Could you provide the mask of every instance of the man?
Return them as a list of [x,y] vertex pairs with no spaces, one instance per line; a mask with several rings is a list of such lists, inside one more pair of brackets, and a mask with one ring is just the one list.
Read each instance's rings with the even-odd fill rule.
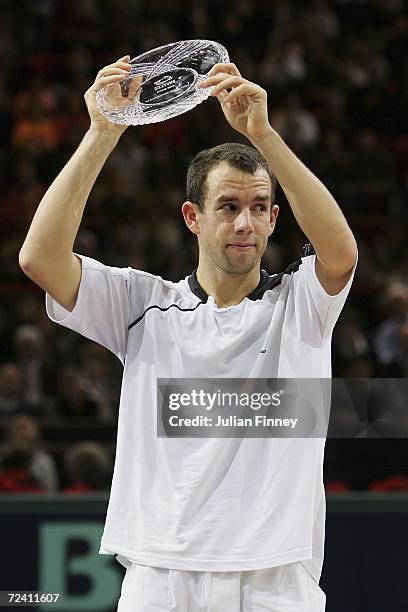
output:
[[[214,378],[331,377],[330,348],[332,331],[350,288],[357,257],[356,242],[339,208],[327,189],[295,156],[268,123],[267,92],[242,77],[234,64],[215,65],[202,87],[215,86],[214,93],[229,124],[251,141],[253,148],[231,143],[200,153],[189,166],[187,181],[187,198],[181,209],[187,226],[197,236],[199,248],[198,268],[177,284],[138,270],[112,268],[86,257],[73,254],[72,249],[88,195],[104,163],[125,128],[108,122],[95,106],[96,91],[109,84],[120,84],[130,67],[127,56],[101,70],[85,97],[92,123],[79,148],[46,193],[36,213],[19,257],[23,271],[47,291],[47,308],[50,318],[106,346],[125,364],[118,424],[117,454],[106,523],[100,553],[115,554],[127,568],[118,609],[122,612],[221,610],[227,612],[271,610],[276,611],[319,612],[325,608],[325,597],[318,585],[323,556],[325,502],[322,479],[324,439],[163,438],[156,435],[157,378]],[[260,260],[276,222],[279,207],[274,203],[274,175],[285,192],[296,219],[315,250],[273,277],[260,270]]]

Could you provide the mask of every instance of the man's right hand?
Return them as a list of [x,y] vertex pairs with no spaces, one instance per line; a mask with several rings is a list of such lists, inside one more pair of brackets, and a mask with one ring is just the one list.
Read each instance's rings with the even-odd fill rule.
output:
[[127,129],[128,125],[121,125],[113,123],[106,118],[100,111],[96,103],[96,95],[98,91],[107,86],[111,85],[111,90],[109,95],[109,99],[114,107],[128,106],[134,99],[139,92],[142,79],[141,75],[133,78],[130,84],[129,90],[126,96],[122,96],[121,84],[128,76],[131,69],[130,56],[128,55],[119,59],[114,63],[103,68],[99,71],[95,80],[91,87],[87,90],[84,96],[91,121],[90,130],[113,134],[119,136]]

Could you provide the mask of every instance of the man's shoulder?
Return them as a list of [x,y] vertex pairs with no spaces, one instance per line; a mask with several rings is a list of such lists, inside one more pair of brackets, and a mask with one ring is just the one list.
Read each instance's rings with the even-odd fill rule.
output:
[[131,287],[136,291],[143,287],[147,293],[149,293],[165,299],[166,297],[171,296],[176,300],[190,296],[194,300],[194,296],[190,291],[188,285],[188,276],[176,281],[170,280],[158,275],[138,269],[128,268],[129,279]]
[[274,290],[279,291],[288,286],[292,283],[295,275],[301,270],[304,263],[308,263],[308,260],[313,258],[314,252],[305,251],[306,246],[304,248],[304,254],[296,260],[292,262],[284,268],[284,270],[278,273],[270,274],[262,270],[262,277],[261,275],[262,284],[260,288],[260,296],[261,298],[268,295],[268,291]]

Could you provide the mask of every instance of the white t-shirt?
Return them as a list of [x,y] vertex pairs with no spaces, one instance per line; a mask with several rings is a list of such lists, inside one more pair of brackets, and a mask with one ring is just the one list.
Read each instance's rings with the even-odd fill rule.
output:
[[352,278],[337,296],[328,296],[315,275],[315,255],[308,255],[288,267],[282,274],[270,276],[262,270],[259,286],[237,305],[220,309],[198,284],[195,273],[176,283],[142,271],[109,267],[82,255],[82,276],[77,302],[71,314],[46,295],[47,314],[53,320],[108,348],[125,364],[119,412],[116,457],[110,498],[100,552],[150,566],[201,571],[235,571],[259,569],[301,561],[315,579],[319,581],[323,561],[325,506],[323,479],[324,438],[157,438],[157,378],[331,378],[331,335],[352,283]]

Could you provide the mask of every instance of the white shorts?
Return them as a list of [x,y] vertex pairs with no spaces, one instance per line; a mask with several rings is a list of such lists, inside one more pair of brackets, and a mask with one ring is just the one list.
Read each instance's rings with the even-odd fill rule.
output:
[[146,566],[134,563],[127,569],[123,582],[117,612],[325,612],[326,595],[300,562],[272,568],[247,571],[219,572],[209,572],[178,570]]

